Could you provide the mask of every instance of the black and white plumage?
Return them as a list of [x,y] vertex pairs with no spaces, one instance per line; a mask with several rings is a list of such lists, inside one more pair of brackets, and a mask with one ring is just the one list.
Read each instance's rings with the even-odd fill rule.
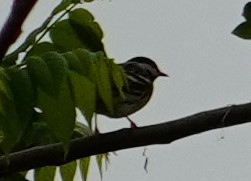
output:
[[153,83],[156,78],[160,76],[169,76],[166,74],[161,72],[158,68],[154,61],[148,58],[144,57],[135,57],[124,63],[120,64],[125,72],[128,82],[128,88],[124,87],[123,90],[125,94],[124,98],[121,97],[117,91],[113,93],[113,101],[114,109],[113,113],[108,111],[103,103],[99,101],[97,103],[97,108],[96,113],[105,115],[109,117],[116,118],[126,117],[130,120],[128,116],[136,112],[146,105],[150,98],[152,94],[153,90]]

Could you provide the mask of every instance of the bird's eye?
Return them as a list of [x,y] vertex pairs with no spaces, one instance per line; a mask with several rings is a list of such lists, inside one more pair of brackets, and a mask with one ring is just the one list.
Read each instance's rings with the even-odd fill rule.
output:
[[125,68],[128,73],[139,74],[141,73],[141,69],[137,66],[134,64],[127,64]]
[[126,67],[127,70],[132,70],[134,66],[131,64],[127,64]]
[[138,67],[135,66],[133,70],[134,73],[137,74],[141,74],[142,72],[142,70]]
[[152,74],[152,72],[148,69],[146,69],[146,76],[150,77]]

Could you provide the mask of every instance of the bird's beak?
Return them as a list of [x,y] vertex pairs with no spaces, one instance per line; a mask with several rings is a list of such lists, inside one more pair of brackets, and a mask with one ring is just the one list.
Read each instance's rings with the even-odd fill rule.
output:
[[165,73],[161,72],[159,72],[159,76],[162,76],[169,77],[169,75]]

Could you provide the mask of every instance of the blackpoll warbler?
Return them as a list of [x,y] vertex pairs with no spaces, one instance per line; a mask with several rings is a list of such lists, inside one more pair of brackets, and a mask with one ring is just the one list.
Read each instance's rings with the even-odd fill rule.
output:
[[123,90],[125,94],[124,98],[120,96],[117,90],[114,90],[113,95],[113,102],[114,110],[113,112],[109,112],[103,102],[100,100],[97,102],[96,113],[99,114],[105,115],[112,118],[117,118],[126,117],[130,122],[132,127],[137,127],[128,116],[136,112],[145,106],[149,100],[152,94],[153,90],[153,83],[156,78],[160,76],[168,76],[168,75],[160,71],[154,61],[148,58],[144,57],[135,57],[124,63],[119,64],[124,70],[127,77],[128,83],[128,88],[124,87]]

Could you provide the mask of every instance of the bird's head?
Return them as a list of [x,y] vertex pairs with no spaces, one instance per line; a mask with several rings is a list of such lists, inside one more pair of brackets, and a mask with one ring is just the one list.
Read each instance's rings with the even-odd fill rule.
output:
[[162,76],[168,76],[168,75],[160,71],[155,62],[152,60],[148,58],[144,57],[135,57],[120,65],[124,66],[123,67],[126,73],[132,76],[136,76],[147,82],[151,82],[152,83],[157,77]]

